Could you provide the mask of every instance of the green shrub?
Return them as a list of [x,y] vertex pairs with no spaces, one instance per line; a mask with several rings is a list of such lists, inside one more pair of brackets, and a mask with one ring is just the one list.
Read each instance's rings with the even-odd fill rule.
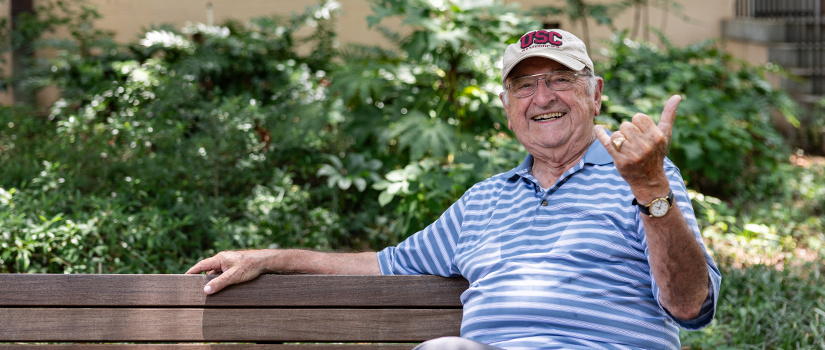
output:
[[[378,202],[387,209],[375,208],[380,212],[389,212],[386,223],[389,232],[377,233],[377,246],[395,243],[431,223],[469,187],[490,175],[515,167],[524,157],[520,147],[509,134],[500,131],[507,123],[497,94],[501,89],[499,70],[494,66],[508,43],[514,42],[526,31],[537,27],[539,23],[514,6],[495,1],[482,6],[468,2],[452,2],[444,4],[420,0],[375,0],[370,3],[374,14],[368,17],[368,24],[382,31],[392,43],[398,44],[396,50],[387,50],[376,47],[350,46],[342,50],[341,55],[346,64],[332,74],[332,91],[344,101],[348,111],[346,121],[341,127],[351,138],[352,150],[383,163],[383,180],[374,184],[373,189],[379,191]],[[404,27],[399,34],[379,25],[381,21],[395,17],[402,19]]]
[[786,264],[778,269],[774,266],[757,265],[742,268],[730,266],[731,262],[724,259],[719,259],[721,273],[724,277],[721,287],[715,320],[710,326],[698,332],[681,332],[682,344],[693,349],[820,349],[825,348],[825,283],[822,276],[825,269],[819,264],[800,266]]
[[764,78],[765,68],[755,67],[734,58],[711,41],[702,42],[683,48],[675,47],[664,38],[665,47],[660,49],[652,44],[633,42],[620,33],[608,44],[606,54],[608,59],[598,67],[605,79],[604,115],[599,120],[616,128],[622,120],[627,120],[638,112],[658,117],[667,98],[673,94],[682,94],[685,98],[679,105],[669,156],[681,170],[690,187],[704,193],[727,198],[744,192],[752,196],[768,195],[772,193],[770,189],[782,181],[783,174],[778,166],[787,159],[789,149],[773,126],[771,114],[779,111],[790,119],[794,104],[785,94],[772,88]]
[[[338,153],[341,142],[336,125],[341,122],[342,105],[327,97],[325,68],[331,66],[328,47],[334,35],[318,7],[290,18],[258,18],[246,26],[232,23],[225,26],[191,25],[179,31],[164,26],[149,31],[141,42],[123,46],[106,40],[84,41],[77,37],[61,43],[56,57],[21,73],[31,88],[53,85],[61,90],[61,99],[51,107],[48,116],[33,116],[32,110],[6,106],[0,112],[0,157],[4,162],[0,185],[6,198],[0,222],[4,244],[0,250],[0,272],[181,272],[199,257],[211,254],[217,249],[258,246],[305,246],[335,249],[353,241],[342,228],[342,217],[317,207],[331,196],[316,185],[322,181],[314,177],[326,152]],[[305,57],[295,54],[295,33],[312,20],[316,26],[317,50]],[[286,188],[285,202],[262,211],[259,204]],[[288,183],[295,176],[302,178],[294,187]],[[86,42],[100,46],[79,48]]]

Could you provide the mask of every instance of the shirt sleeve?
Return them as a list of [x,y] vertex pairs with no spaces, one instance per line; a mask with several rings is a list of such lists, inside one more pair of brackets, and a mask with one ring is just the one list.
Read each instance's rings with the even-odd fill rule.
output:
[[378,253],[379,266],[383,275],[435,275],[449,277],[461,276],[454,262],[455,251],[463,216],[467,194],[457,201],[434,222],[422,230],[412,235],[395,247],[388,247]]
[[[651,272],[653,294],[659,305],[669,318],[682,328],[689,330],[697,330],[705,327],[714,319],[721,282],[721,273],[703,243],[700,231],[688,193],[678,169],[670,161],[666,159],[665,169],[674,195],[674,199],[682,213],[696,240],[702,248],[707,266],[709,276],[708,281],[708,295],[703,303],[699,315],[690,320],[681,320],[674,317],[662,306],[659,297],[659,287]],[[644,237],[644,229],[641,223],[641,217],[637,215],[638,226],[641,236]],[[643,242],[646,255],[649,259],[649,252],[646,237]]]

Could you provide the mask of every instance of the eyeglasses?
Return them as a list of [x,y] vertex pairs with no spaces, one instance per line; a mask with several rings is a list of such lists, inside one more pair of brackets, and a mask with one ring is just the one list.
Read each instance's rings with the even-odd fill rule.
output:
[[538,84],[538,80],[544,79],[547,87],[552,90],[559,91],[567,90],[573,87],[579,75],[580,76],[587,76],[587,74],[577,73],[570,71],[552,71],[550,72],[521,77],[513,80],[510,85],[504,87],[516,97],[526,97],[530,96],[536,92]]

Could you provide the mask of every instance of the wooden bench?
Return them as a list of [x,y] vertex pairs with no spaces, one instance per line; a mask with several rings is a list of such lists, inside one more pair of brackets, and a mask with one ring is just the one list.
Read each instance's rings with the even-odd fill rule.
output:
[[88,275],[0,274],[0,349],[232,349],[313,350],[334,349],[411,349],[415,343],[442,336],[458,335],[462,314],[459,296],[469,286],[466,280],[427,276],[332,276],[310,275],[265,275],[244,284],[232,286],[212,296],[207,296],[201,291],[206,282],[215,276],[195,275]]

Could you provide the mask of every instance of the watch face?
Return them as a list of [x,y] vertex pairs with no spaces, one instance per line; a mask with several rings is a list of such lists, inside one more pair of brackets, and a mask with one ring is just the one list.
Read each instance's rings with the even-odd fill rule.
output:
[[664,216],[668,212],[669,208],[669,204],[666,200],[662,199],[657,199],[650,205],[649,209],[652,216],[659,217]]

